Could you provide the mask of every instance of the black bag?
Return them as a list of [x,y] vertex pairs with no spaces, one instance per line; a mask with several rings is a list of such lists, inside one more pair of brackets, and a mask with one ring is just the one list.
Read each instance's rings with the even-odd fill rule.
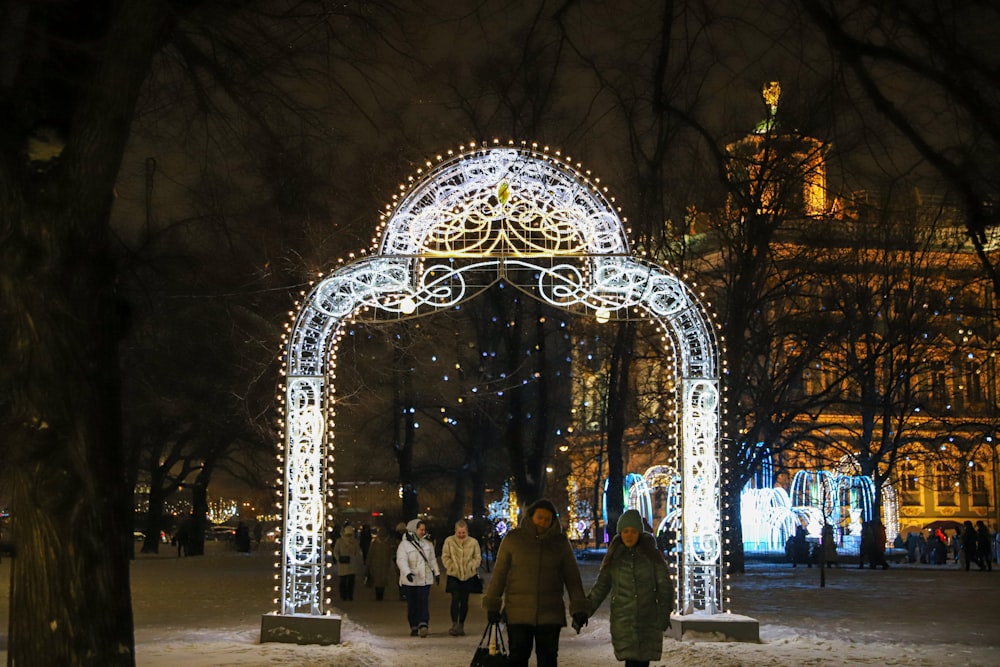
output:
[[470,592],[473,594],[482,594],[484,590],[484,583],[481,577],[477,573],[470,581]]
[[340,556],[339,557],[338,562],[342,564],[349,564],[351,559],[349,555],[342,555]]
[[499,624],[488,623],[470,664],[470,667],[506,667],[510,664],[507,649],[502,630]]

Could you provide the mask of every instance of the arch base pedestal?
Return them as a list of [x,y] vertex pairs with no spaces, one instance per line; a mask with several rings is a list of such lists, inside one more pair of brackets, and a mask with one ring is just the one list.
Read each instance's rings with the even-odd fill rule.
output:
[[760,643],[759,628],[759,623],[756,619],[738,614],[724,613],[715,614],[705,613],[684,614],[671,614],[671,628],[665,633],[678,640],[691,641],[736,642]]
[[261,643],[272,642],[327,645],[341,643],[341,617],[337,615],[328,615],[318,616],[302,614],[289,615],[273,614],[263,614],[261,622]]

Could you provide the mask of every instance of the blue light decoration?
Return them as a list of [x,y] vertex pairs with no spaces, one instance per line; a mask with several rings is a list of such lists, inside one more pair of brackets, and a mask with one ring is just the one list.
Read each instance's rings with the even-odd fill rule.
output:
[[[805,526],[809,538],[820,539],[824,522],[832,525],[837,546],[851,552],[859,550],[862,522],[873,520],[875,513],[875,484],[870,476],[860,474],[859,467],[853,457],[843,457],[833,470],[799,470],[793,475],[790,492],[779,486],[774,486],[770,459],[766,458],[760,474],[748,483],[741,493],[741,517],[745,552],[751,553],[782,551],[786,540],[793,535],[797,526]],[[886,483],[882,489],[882,519],[888,540],[899,532],[898,505],[893,487]]]
[[[355,323],[406,319],[456,307],[502,280],[529,297],[599,322],[633,319],[654,324],[663,346],[673,352],[678,429],[677,448],[682,503],[677,538],[684,546],[674,566],[677,577],[675,608],[686,614],[724,612],[721,488],[723,469],[719,436],[721,418],[720,361],[712,318],[686,279],[630,252],[624,222],[605,187],[568,156],[535,144],[493,141],[493,145],[470,143],[426,162],[398,191],[384,210],[371,251],[349,256],[329,275],[319,274],[307,294],[304,290],[283,336],[282,375],[278,398],[281,412],[278,468],[283,522],[275,590],[279,615],[331,615],[332,610],[329,527],[335,472],[336,367],[339,341]],[[534,276],[518,285],[519,276]]]

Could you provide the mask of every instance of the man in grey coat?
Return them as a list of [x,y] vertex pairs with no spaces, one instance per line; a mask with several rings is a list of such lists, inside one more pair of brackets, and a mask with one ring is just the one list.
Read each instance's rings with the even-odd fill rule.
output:
[[582,585],[581,577],[571,545],[558,520],[552,501],[541,499],[529,506],[519,527],[509,532],[502,541],[497,554],[495,568],[482,602],[491,623],[499,622],[506,616],[509,639],[510,663],[511,667],[526,667],[534,645],[538,667],[556,667],[560,630],[567,625],[563,596],[564,588],[569,594],[571,615],[577,624],[586,625],[589,607]]

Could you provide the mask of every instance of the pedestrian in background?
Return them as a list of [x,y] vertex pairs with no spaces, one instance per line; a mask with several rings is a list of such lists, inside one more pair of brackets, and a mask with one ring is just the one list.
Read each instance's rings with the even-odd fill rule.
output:
[[564,589],[568,592],[573,621],[585,626],[588,617],[589,603],[583,590],[580,572],[571,545],[558,520],[555,507],[550,500],[541,499],[529,506],[519,526],[508,533],[500,544],[493,573],[483,601],[490,623],[499,623],[506,617],[509,641],[510,667],[526,667],[533,648],[537,658],[537,667],[556,667],[560,631],[566,624],[566,612],[563,599]]
[[[964,565],[964,569],[968,571],[972,562],[978,562],[977,549],[977,536],[971,520],[964,520],[963,525],[961,555]],[[982,564],[979,568],[982,569]]]
[[448,632],[453,636],[461,636],[465,634],[464,625],[468,612],[470,595],[473,591],[474,584],[478,581],[478,569],[481,562],[481,552],[478,540],[468,535],[468,523],[464,520],[460,520],[455,523],[454,534],[445,539],[443,546],[441,559],[447,574],[446,590],[451,596],[450,612],[452,625]]
[[983,521],[979,520],[976,524],[977,544],[977,563],[981,570],[985,569],[992,572],[992,563],[993,559],[992,548],[992,540],[989,530]]
[[390,582],[395,582],[398,578],[395,563],[395,548],[388,536],[383,536],[379,527],[371,527],[371,540],[366,560],[366,580],[374,589],[376,601],[383,601],[385,589]]
[[[610,593],[611,597],[610,621],[612,644],[616,659],[625,663],[625,667],[648,667],[650,662],[661,658],[664,631],[670,627],[670,617],[673,606],[674,592],[666,562],[652,535],[644,531],[642,519],[637,509],[628,509],[617,522],[617,535],[612,539],[595,583],[587,597],[590,604],[589,615],[593,614]],[[573,626],[579,632],[580,625],[574,620]]]
[[237,552],[249,554],[251,550],[251,541],[249,529],[244,521],[240,521],[234,533],[234,544]]
[[431,584],[439,582],[440,572],[434,552],[433,543],[426,537],[426,524],[418,519],[412,519],[406,526],[405,536],[397,550],[396,561],[400,574],[399,580],[407,602],[407,612],[411,636],[427,637],[429,620],[429,597]]
[[343,528],[333,548],[333,556],[337,566],[339,595],[342,601],[353,601],[356,575],[364,570],[364,561],[360,546],[354,536],[354,530],[352,526],[348,525]]

